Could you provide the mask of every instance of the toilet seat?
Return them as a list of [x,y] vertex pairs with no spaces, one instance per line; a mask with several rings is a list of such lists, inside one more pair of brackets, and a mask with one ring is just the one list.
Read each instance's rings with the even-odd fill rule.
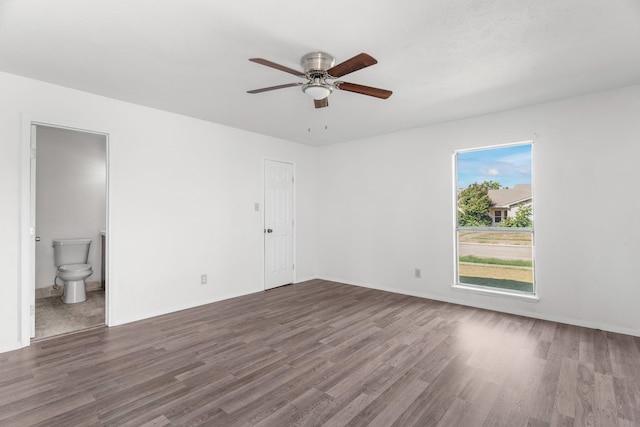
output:
[[81,272],[86,271],[91,269],[91,265],[89,264],[64,264],[66,265],[61,265],[58,269],[59,272],[67,272],[71,273],[76,272]]

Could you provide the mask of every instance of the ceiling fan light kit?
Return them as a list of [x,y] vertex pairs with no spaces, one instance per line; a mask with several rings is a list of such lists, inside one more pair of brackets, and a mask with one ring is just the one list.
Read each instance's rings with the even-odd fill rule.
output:
[[315,82],[313,83],[304,84],[302,87],[303,92],[313,99],[315,100],[319,100],[323,99],[327,97],[331,94],[332,90],[331,84],[323,83],[319,82],[317,83]]
[[300,86],[303,92],[314,100],[314,104],[316,108],[328,107],[328,96],[336,89],[386,99],[393,93],[387,90],[339,81],[337,78],[377,63],[375,59],[366,53],[362,53],[335,66],[335,57],[323,52],[312,52],[301,57],[300,64],[305,71],[301,72],[281,65],[262,58],[251,58],[250,61],[289,73],[307,79],[307,83],[292,83],[247,91],[252,94],[289,87]]

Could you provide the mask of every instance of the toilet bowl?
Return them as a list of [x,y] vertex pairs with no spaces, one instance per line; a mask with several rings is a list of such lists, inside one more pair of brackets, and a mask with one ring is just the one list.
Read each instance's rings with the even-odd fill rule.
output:
[[64,282],[64,285],[62,299],[65,304],[81,302],[86,300],[85,279],[93,273],[91,266],[88,264],[67,264],[58,267],[57,277]]
[[58,268],[56,276],[64,282],[62,301],[68,304],[86,301],[85,279],[93,273],[91,266],[87,263],[91,239],[55,239],[53,242],[55,264]]

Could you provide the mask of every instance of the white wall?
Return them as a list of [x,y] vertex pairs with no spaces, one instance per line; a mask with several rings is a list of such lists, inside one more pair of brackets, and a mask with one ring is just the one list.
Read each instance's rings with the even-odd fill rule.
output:
[[[640,335],[640,293],[638,263],[640,236],[640,222],[634,216],[640,209],[637,186],[640,181],[640,85],[628,88],[402,132],[321,148],[318,157],[319,221],[318,271],[321,277],[365,286],[594,327]],[[535,206],[536,279],[540,301],[536,303],[470,293],[452,289],[454,279],[452,154],[454,150],[530,140],[534,139],[533,187]],[[422,268],[422,279],[413,278],[414,268]]]
[[[0,286],[0,351],[19,347],[21,338],[20,275],[22,115],[67,125],[74,123],[80,128],[109,133],[109,219],[111,276],[109,283],[112,306],[111,324],[115,325],[263,289],[263,241],[262,212],[254,212],[254,202],[263,202],[263,159],[270,158],[294,163],[296,172],[297,232],[296,280],[300,281],[315,277],[316,207],[315,202],[316,152],[313,148],[65,88],[0,72],[0,198],[2,205],[0,212],[0,271],[4,272]],[[208,285],[200,285],[200,275],[207,273],[209,281]]]
[[[263,158],[271,158],[296,164],[297,232],[296,279],[300,281],[320,276],[361,285],[640,335],[640,294],[636,271],[640,225],[633,216],[612,217],[612,212],[637,212],[640,206],[635,185],[639,182],[640,86],[371,138],[317,149],[11,75],[0,73],[0,234],[0,292],[0,352],[19,347],[21,327],[20,284],[22,160],[22,115],[109,133],[111,270],[110,287],[113,306],[111,324],[115,325],[262,289],[262,216],[252,210],[255,201],[262,202]],[[532,303],[453,290],[453,225],[452,150],[528,140],[534,137],[534,190],[536,235],[536,271],[540,302]],[[415,267],[423,268],[423,279],[412,278]],[[209,274],[209,285],[200,285],[200,274]]]
[[[57,270],[54,261],[52,239],[75,238],[91,238],[91,243],[88,262],[92,267],[94,273],[85,282],[100,281],[101,263],[101,241],[100,230],[106,228],[106,137],[102,135],[44,126],[37,126],[37,160],[36,217],[37,235],[42,239],[36,245],[36,267],[35,272],[36,288],[43,288],[53,285]],[[59,286],[63,282],[58,280]]]

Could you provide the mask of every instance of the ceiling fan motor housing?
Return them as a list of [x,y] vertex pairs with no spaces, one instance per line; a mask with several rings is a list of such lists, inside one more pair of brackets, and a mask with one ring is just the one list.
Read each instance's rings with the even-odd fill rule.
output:
[[306,54],[302,57],[300,63],[304,70],[305,74],[314,74],[314,72],[319,72],[323,73],[335,65],[335,58],[329,54],[322,52],[314,52]]

